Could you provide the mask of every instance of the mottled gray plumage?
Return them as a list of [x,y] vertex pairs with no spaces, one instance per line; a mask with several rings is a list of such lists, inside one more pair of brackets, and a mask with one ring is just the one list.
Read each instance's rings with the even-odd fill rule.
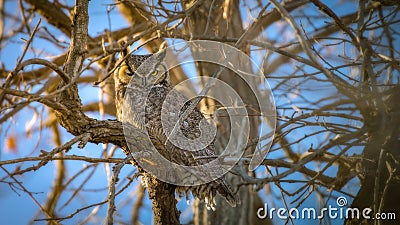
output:
[[[163,129],[161,118],[161,112],[164,100],[173,87],[170,82],[167,69],[163,62],[166,53],[150,57],[153,55],[130,55],[120,60],[120,64],[115,73],[114,80],[115,78],[117,118],[122,122],[123,116],[124,97],[127,91],[132,91],[133,95],[143,89],[144,84],[149,86],[147,78],[142,76],[142,74],[150,78],[152,87],[147,98],[140,96],[130,96],[128,104],[126,102],[124,107],[139,107],[146,103],[144,115],[139,115],[135,113],[130,114],[129,122],[142,129],[146,129],[153,144],[159,153],[167,159],[177,164],[189,166],[195,166],[202,165],[214,159],[215,151],[214,141],[203,149],[196,151],[189,151],[183,150],[173,145],[169,140]],[[190,190],[194,196],[205,202],[207,206],[214,209],[215,203],[215,197],[217,192],[227,200],[232,206],[236,206],[239,202],[238,198],[231,190],[222,177],[212,182],[196,186],[180,186],[175,189],[180,195],[187,194]],[[183,134],[189,139],[193,140],[197,138],[201,135],[198,123],[205,118],[196,107],[180,124],[180,128]],[[188,101],[181,110],[181,114],[192,103]],[[177,107],[173,102],[166,106],[172,109]],[[141,64],[141,75],[135,72]],[[127,89],[129,82],[131,82],[128,90]],[[182,94],[179,98],[183,98]],[[189,145],[187,149],[191,149]],[[222,168],[215,168],[217,170]]]

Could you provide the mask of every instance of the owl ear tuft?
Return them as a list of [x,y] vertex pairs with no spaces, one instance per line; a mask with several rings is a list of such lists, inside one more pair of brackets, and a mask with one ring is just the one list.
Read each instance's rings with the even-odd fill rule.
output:
[[165,40],[160,46],[158,52],[155,54],[157,54],[157,58],[161,61],[165,58],[166,54],[167,43]]
[[166,55],[167,50],[166,52],[166,50],[162,50],[156,53],[156,57],[159,61],[163,61]]

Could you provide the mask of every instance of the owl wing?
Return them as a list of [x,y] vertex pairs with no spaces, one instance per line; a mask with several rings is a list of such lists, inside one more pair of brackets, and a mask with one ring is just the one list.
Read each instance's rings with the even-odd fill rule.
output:
[[[180,101],[186,102],[181,111],[180,115],[190,106],[191,102],[186,99],[183,95],[177,97],[176,101],[168,102],[170,104],[162,105],[171,88],[170,86],[157,86],[152,89],[147,100],[146,107],[146,128],[153,143],[158,152],[168,160],[179,165],[191,166],[202,166],[216,159],[214,140],[204,148],[199,150],[193,151],[185,150],[177,147],[171,143],[163,129],[163,125],[161,121],[161,115],[162,107],[166,107],[166,112],[173,112],[181,106],[177,103]],[[192,187],[182,187],[180,192],[186,192],[190,189],[194,196],[198,197],[203,200],[212,207],[215,203],[214,197],[216,192],[220,193],[232,206],[236,206],[240,201],[238,197],[220,176],[226,172],[222,171],[223,167],[216,163],[212,163],[206,166],[208,166],[206,171],[202,171],[201,167],[196,171],[187,171],[188,179],[193,180],[193,177],[198,178],[200,184],[204,180],[204,176],[210,176],[217,179],[209,183]],[[188,139],[196,139],[201,135],[201,131],[199,125],[204,118],[203,114],[195,107],[187,117],[179,124],[182,132]],[[185,146],[186,149],[196,149],[197,146]],[[163,121],[166,122],[176,123],[176,121]]]

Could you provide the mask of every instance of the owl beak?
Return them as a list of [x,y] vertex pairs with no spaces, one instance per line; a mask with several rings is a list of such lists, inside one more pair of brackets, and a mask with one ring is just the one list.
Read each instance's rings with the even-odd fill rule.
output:
[[142,77],[142,85],[145,86],[146,86],[147,81],[146,77]]

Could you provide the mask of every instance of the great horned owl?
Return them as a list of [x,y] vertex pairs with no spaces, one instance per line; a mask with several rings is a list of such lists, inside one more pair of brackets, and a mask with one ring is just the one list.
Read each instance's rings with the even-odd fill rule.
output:
[[[177,164],[188,166],[195,166],[204,164],[213,159],[215,152],[214,140],[203,149],[194,151],[188,151],[180,148],[171,143],[164,131],[161,119],[161,113],[164,100],[173,87],[170,82],[167,68],[163,62],[165,54],[157,54],[157,57],[150,57],[153,55],[127,55],[126,50],[122,55],[117,68],[114,74],[116,94],[116,98],[117,118],[121,121],[123,120],[123,107],[138,107],[145,104],[144,116],[133,113],[130,120],[132,124],[147,131],[152,144],[163,157]],[[217,191],[233,207],[239,203],[239,197],[235,195],[221,176],[215,180],[208,183],[195,186],[179,186],[175,188],[179,195],[187,194],[191,191],[193,196],[206,203],[207,208],[214,209],[215,203],[215,198]],[[180,124],[180,129],[185,136],[190,139],[194,139],[202,135],[198,124],[205,118],[196,107]],[[141,96],[134,96],[124,105],[124,97],[127,91],[140,91],[148,80],[152,80],[151,89],[149,95],[145,98]],[[183,112],[192,103],[189,99],[181,110]],[[171,102],[169,106],[173,108],[179,106]],[[134,72],[140,67],[141,74]],[[141,179],[146,179],[147,174]]]

